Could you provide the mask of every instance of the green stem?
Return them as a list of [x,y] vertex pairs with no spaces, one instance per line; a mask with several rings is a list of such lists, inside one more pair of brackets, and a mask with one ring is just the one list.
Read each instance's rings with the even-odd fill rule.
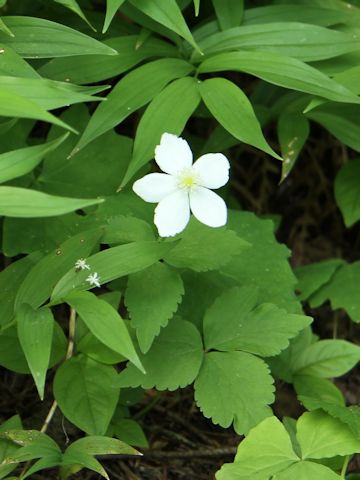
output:
[[351,456],[349,455],[345,457],[341,472],[341,477],[345,479],[346,472],[351,458]]

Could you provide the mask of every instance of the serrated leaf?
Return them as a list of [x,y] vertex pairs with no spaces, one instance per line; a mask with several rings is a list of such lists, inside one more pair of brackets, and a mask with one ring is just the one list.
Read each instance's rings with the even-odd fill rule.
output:
[[[107,97],[107,101],[102,103],[97,109],[91,118],[88,125],[74,150],[74,154],[97,137],[119,124],[132,113],[146,104],[172,80],[183,77],[193,70],[193,66],[183,60],[168,58],[153,61],[139,67],[128,74],[118,82]],[[148,79],[144,84],[144,78]]]
[[203,357],[203,348],[201,338],[199,332],[194,325],[184,320],[174,318],[169,324],[154,341],[151,348],[147,354],[141,354],[140,359],[145,369],[146,375],[140,372],[130,364],[124,371],[120,373],[118,382],[121,387],[134,387],[141,386],[146,389],[155,387],[159,390],[174,390],[185,387],[193,382],[199,371]]
[[[86,357],[73,357],[60,366],[56,373],[54,381],[54,395],[63,414],[75,425],[82,430],[91,435],[101,435],[105,434],[118,401],[119,391],[116,387],[117,377],[116,370],[111,366],[104,365]],[[77,408],[73,409],[76,403]]]
[[106,33],[116,13],[121,6],[124,2],[126,0],[106,0],[106,13],[102,33]]
[[354,344],[344,340],[332,340],[321,340],[312,344],[302,351],[294,361],[292,368],[293,372],[299,375],[311,375],[328,378],[340,376],[344,374],[354,367],[360,360],[360,346]]
[[297,422],[297,439],[301,448],[303,459],[313,459],[330,458],[339,455],[350,455],[360,451],[360,439],[357,439],[350,429],[339,420],[332,417],[324,412],[318,410],[313,412],[307,412],[302,415]]
[[267,406],[274,401],[273,390],[273,380],[264,361],[251,354],[243,352],[210,352],[205,355],[199,374],[195,382],[195,399],[197,404],[205,417],[212,419],[213,423],[218,424],[224,428],[229,427],[234,421],[234,427],[237,433],[241,434],[246,433],[258,423],[269,415],[271,411]]
[[277,131],[283,160],[281,180],[284,180],[290,172],[294,165],[309,135],[310,129],[309,121],[307,119],[303,114],[296,112],[285,112],[279,116]]
[[165,264],[158,262],[142,271],[129,276],[125,297],[125,303],[128,309],[131,321],[131,325],[135,328],[141,351],[145,353],[149,350],[156,336],[159,334],[162,327],[166,327],[170,319],[176,311],[181,300],[184,290],[183,284],[180,275]]
[[240,444],[233,464],[225,464],[216,475],[217,480],[257,479],[266,478],[290,466],[299,460],[292,447],[291,441],[287,432],[283,425],[277,418],[273,416],[264,420],[251,430],[244,440]]
[[359,191],[360,169],[360,159],[355,159],[343,166],[338,173],[336,177],[334,186],[335,190],[335,198],[343,217],[346,226],[350,227],[360,219],[360,198]]
[[20,343],[36,385],[41,400],[43,400],[46,374],[49,365],[54,325],[54,318],[50,309],[46,308],[35,310],[27,304],[22,304],[16,315],[17,329]]
[[244,10],[244,4],[243,0],[212,0],[212,1],[221,30],[226,30],[240,25],[242,21]]
[[274,480],[287,480],[291,478],[298,480],[307,480],[311,479],[322,480],[340,480],[343,478],[338,475],[331,469],[323,465],[312,462],[306,461],[301,461],[291,466],[287,469],[280,473],[274,476]]
[[3,18],[15,37],[10,37],[0,32],[0,43],[6,43],[24,58],[47,58],[76,55],[93,55],[97,54],[106,55],[117,55],[116,51],[104,44],[78,31],[61,24],[44,19],[27,16],[8,16]]
[[174,81],[162,90],[152,101],[147,108],[140,120],[135,137],[133,155],[121,185],[124,186],[143,165],[153,158],[156,145],[160,143],[161,136],[165,131],[172,134],[180,135],[184,128],[186,123],[199,104],[201,98],[197,87],[198,81],[192,77],[186,77]]
[[216,299],[212,306],[207,310],[204,320],[204,329],[205,345],[208,350],[215,349],[223,351],[241,350],[263,356],[274,356],[289,345],[289,339],[295,337],[299,332],[310,324],[313,319],[302,315],[290,314],[272,304],[258,304],[258,291],[252,287],[236,287],[226,291]]
[[223,228],[212,229],[192,219],[185,231],[179,235],[180,241],[171,252],[165,256],[165,261],[170,264],[178,268],[189,268],[195,271],[204,271],[217,269],[225,265],[235,256],[249,249],[249,244],[231,230]]
[[65,302],[69,304],[77,312],[94,336],[100,340],[105,345],[111,349],[127,358],[143,372],[143,368],[136,352],[129,333],[125,324],[119,313],[108,303],[89,292],[74,292],[65,297]]
[[212,78],[199,84],[199,90],[204,103],[219,123],[236,138],[242,142],[252,145],[281,160],[281,158],[270,146],[263,135],[260,124],[257,118],[250,102],[241,89],[229,80],[222,78]]
[[331,259],[323,261],[298,267],[294,270],[298,280],[297,290],[300,292],[299,298],[302,300],[306,300],[324,285],[330,281],[334,274],[344,263],[344,261],[340,259]]
[[[97,272],[100,278],[100,283],[105,283],[120,277],[140,271],[150,266],[166,255],[175,245],[174,243],[162,243],[154,241],[141,241],[110,248],[102,251],[93,255],[87,259],[87,263],[90,267],[92,272]],[[51,299],[54,303],[67,295],[73,290],[86,290],[93,287],[86,282],[88,271],[83,271],[77,272],[72,268],[58,282],[53,290]]]

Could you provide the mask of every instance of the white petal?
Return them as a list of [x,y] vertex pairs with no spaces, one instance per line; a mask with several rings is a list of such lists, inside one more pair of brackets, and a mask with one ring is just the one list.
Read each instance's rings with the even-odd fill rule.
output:
[[182,138],[172,134],[164,133],[161,138],[160,144],[155,149],[155,160],[161,169],[163,171],[169,174],[175,174],[185,168],[191,167],[193,158],[191,150],[187,142]]
[[160,236],[165,237],[173,236],[184,230],[189,221],[190,217],[189,197],[187,192],[183,190],[179,190],[161,200],[155,210],[154,222],[157,227]]
[[193,168],[199,175],[200,179],[199,184],[207,188],[216,189],[221,187],[227,183],[229,178],[229,171],[230,165],[228,160],[223,154],[219,153],[210,153],[202,156],[194,163]]
[[176,178],[170,175],[158,173],[149,174],[138,180],[133,184],[133,191],[144,200],[151,203],[157,203],[167,196],[176,191],[178,187]]
[[197,219],[198,220],[208,226],[213,227],[219,227],[225,225],[227,221],[227,208],[225,202],[220,196],[208,189],[203,187],[198,187],[190,192],[190,207],[192,212]]

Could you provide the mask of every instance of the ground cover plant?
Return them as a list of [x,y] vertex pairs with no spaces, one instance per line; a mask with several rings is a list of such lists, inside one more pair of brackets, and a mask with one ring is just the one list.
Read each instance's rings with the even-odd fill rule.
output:
[[[219,480],[331,480],[360,478],[357,456],[360,452],[360,383],[358,379],[360,303],[360,253],[359,246],[360,194],[360,1],[331,0],[193,0],[0,0],[0,197],[2,270],[0,274],[0,479],[83,478],[215,478]],[[188,462],[168,471],[167,443],[152,434],[160,415],[176,423],[159,435],[170,435]],[[210,435],[218,435],[218,449],[211,451]],[[146,468],[147,460],[156,457],[160,468]],[[213,455],[215,460],[209,468],[204,458]],[[222,451],[222,438],[232,438]],[[205,454],[197,443],[208,442]],[[201,427],[192,426],[194,414]]]

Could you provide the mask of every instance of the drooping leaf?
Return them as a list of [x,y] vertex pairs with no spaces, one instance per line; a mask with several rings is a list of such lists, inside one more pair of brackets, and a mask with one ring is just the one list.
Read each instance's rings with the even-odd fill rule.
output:
[[204,103],[219,123],[229,132],[240,141],[254,146],[278,159],[282,158],[270,147],[263,135],[260,124],[253,110],[251,103],[241,89],[229,80],[222,78],[212,78],[199,84],[199,90]]
[[241,434],[246,433],[258,423],[271,414],[268,405],[273,402],[273,380],[264,361],[248,353],[247,352],[214,352],[206,353],[198,376],[195,382],[195,399],[197,404],[205,417],[211,418],[214,423],[226,428],[234,422],[234,427],[237,433]]
[[212,1],[221,30],[226,30],[240,25],[241,23],[244,11],[244,4],[243,0],[212,0]]
[[49,365],[54,325],[54,319],[50,308],[44,308],[35,310],[27,304],[22,304],[17,312],[16,317],[17,329],[20,343],[26,358],[37,388],[41,400],[43,400],[46,374]]
[[203,357],[203,348],[201,338],[199,332],[193,324],[184,320],[173,318],[167,327],[162,330],[159,335],[154,341],[150,350],[145,354],[140,354],[140,359],[145,369],[146,374],[144,374],[130,365],[119,375],[119,383],[120,387],[136,387],[141,386],[146,389],[155,387],[159,390],[175,390],[186,386],[192,383],[198,374]]
[[340,170],[336,177],[334,186],[335,188],[335,196],[337,204],[339,207],[344,219],[345,225],[349,228],[360,219],[360,199],[359,190],[360,168],[360,159],[355,159],[343,166]]
[[[74,357],[67,361],[57,370],[54,381],[54,395],[63,414],[73,423],[79,428],[90,435],[101,435],[105,434],[118,401],[119,391],[116,387],[117,375],[116,370],[111,366],[101,364],[89,358],[88,357]],[[77,408],[73,409],[76,403]]]

